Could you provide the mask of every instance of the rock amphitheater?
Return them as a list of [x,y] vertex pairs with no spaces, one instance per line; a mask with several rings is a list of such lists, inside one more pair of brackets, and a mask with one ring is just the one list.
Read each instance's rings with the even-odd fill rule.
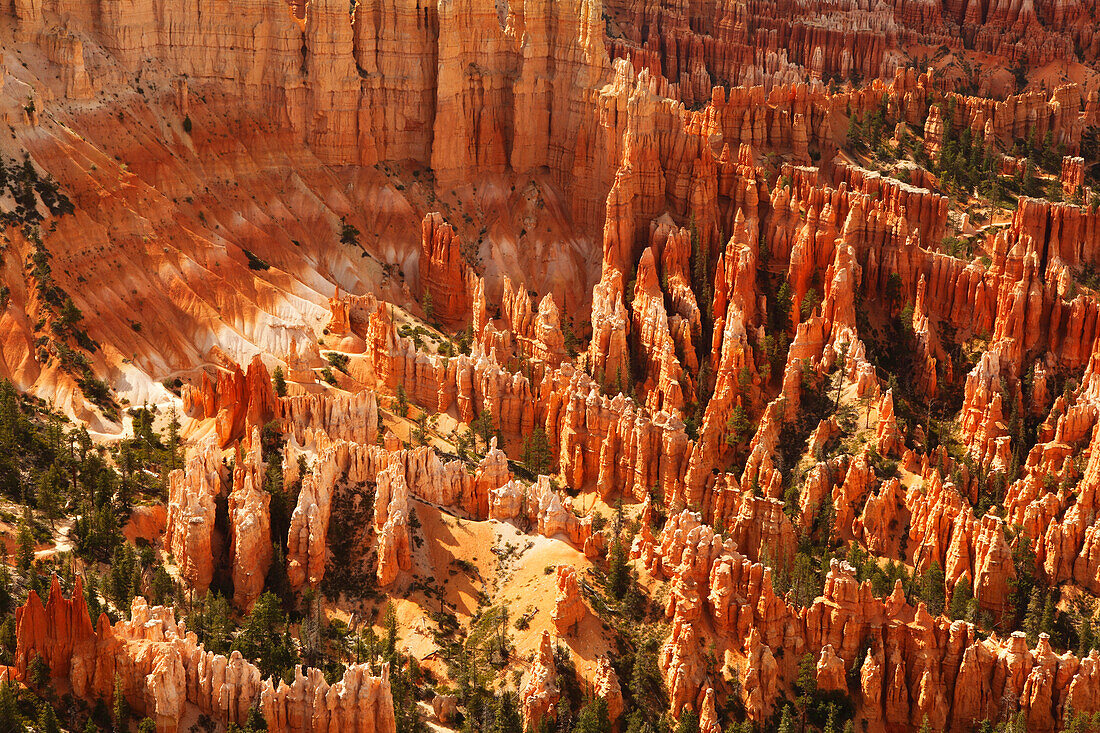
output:
[[1097,0],[350,0],[14,0],[0,8],[0,404],[0,611],[0,726],[34,731],[668,733],[1100,730],[1100,12]]

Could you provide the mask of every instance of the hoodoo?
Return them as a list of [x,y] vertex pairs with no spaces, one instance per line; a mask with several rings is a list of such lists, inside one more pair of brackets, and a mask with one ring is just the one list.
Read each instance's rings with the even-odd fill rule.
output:
[[1100,726],[1100,11],[1095,0],[898,0],[828,3],[649,0],[239,0],[233,3],[19,0],[0,8],[0,539],[0,730],[288,733],[422,733],[430,728],[478,733],[628,733],[1086,731]]

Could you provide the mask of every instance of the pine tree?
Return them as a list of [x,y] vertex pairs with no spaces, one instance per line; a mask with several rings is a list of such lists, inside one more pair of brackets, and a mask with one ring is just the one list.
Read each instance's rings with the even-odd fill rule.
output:
[[477,436],[481,438],[484,444],[486,452],[488,451],[491,441],[495,434],[494,418],[492,412],[487,409],[483,409],[478,415],[471,426]]
[[1030,645],[1037,642],[1040,629],[1041,619],[1044,604],[1042,592],[1040,588],[1036,587],[1032,589],[1024,618],[1023,627]]
[[38,508],[44,513],[51,524],[51,528],[55,528],[55,522],[61,515],[61,506],[60,508],[62,475],[55,461],[48,470],[43,473],[39,481],[36,501]]
[[422,297],[422,306],[425,318],[429,323],[432,323],[434,318],[434,304],[430,290],[425,290]]
[[257,701],[250,709],[246,721],[246,728],[251,731],[261,731],[267,729],[267,723]]
[[626,592],[630,578],[629,574],[627,549],[622,539],[623,519],[623,509],[621,499],[616,505],[616,515],[612,530],[612,543],[608,553],[609,568],[607,588],[616,599],[622,599]]
[[10,682],[2,682],[0,686],[0,730],[7,731],[17,731],[23,729],[23,720],[19,710],[14,684]]
[[600,697],[593,697],[582,707],[577,716],[575,725],[572,733],[608,733],[612,730],[608,712],[606,700]]
[[232,647],[246,657],[255,660],[264,678],[274,675],[281,675],[297,661],[297,655],[293,647],[287,643],[287,636],[277,631],[286,624],[286,619],[277,596],[269,591],[262,594],[254,605]]
[[1023,193],[1028,196],[1034,195],[1036,186],[1036,179],[1030,159],[1025,161],[1025,166],[1021,186]]
[[158,565],[153,574],[150,584],[150,589],[155,605],[164,605],[170,603],[175,589],[172,579],[163,566]]
[[1055,600],[1052,593],[1048,593],[1044,605],[1039,627],[1040,633],[1045,633],[1051,636],[1053,635],[1056,616],[1056,611]]
[[18,529],[18,540],[17,569],[23,574],[28,573],[34,563],[34,538],[29,525],[25,516],[19,520]]
[[795,733],[795,727],[793,719],[793,711],[791,705],[787,704],[783,709],[781,716],[779,725],[777,729],[778,733]]
[[341,234],[340,239],[341,243],[351,246],[358,246],[359,242],[360,231],[352,224],[341,218]]
[[61,733],[60,725],[55,711],[52,705],[47,702],[43,702],[39,719],[42,733]]
[[424,446],[428,445],[429,436],[428,427],[428,416],[426,412],[422,412],[415,420],[415,426],[412,432],[412,438],[417,445]]
[[523,722],[513,693],[508,691],[502,691],[496,698],[493,709],[493,718],[490,733],[523,733]]
[[929,612],[934,616],[938,616],[944,610],[945,592],[944,588],[945,580],[943,571],[938,561],[934,559],[930,564],[922,579],[921,597],[926,602]]
[[1074,616],[1078,633],[1078,640],[1077,655],[1081,657],[1085,656],[1095,645],[1095,637],[1091,615],[1091,608],[1082,612],[1074,612]]
[[409,404],[406,391],[403,385],[399,384],[396,389],[396,396],[393,405],[393,409],[394,413],[401,417],[407,417],[408,413]]
[[116,674],[115,678],[112,707],[112,719],[115,731],[119,733],[123,733],[128,730],[128,722],[130,715],[130,708],[123,692],[120,677]]
[[384,658],[388,661],[393,660],[396,655],[396,647],[398,639],[396,612],[392,605],[387,606],[385,617],[386,631],[386,635],[384,643]]
[[43,691],[49,682],[50,676],[50,669],[48,664],[41,656],[36,654],[29,665],[27,678],[33,688]]
[[861,150],[864,148],[863,133],[861,126],[853,114],[849,120],[849,124],[846,135],[848,145],[855,150]]
[[524,447],[521,459],[526,466],[536,475],[544,475],[549,473],[553,464],[553,455],[545,431],[540,427],[536,427],[524,442]]
[[175,469],[180,467],[180,446],[179,431],[181,426],[178,413],[174,405],[170,411],[168,427],[167,447],[169,451],[169,456],[168,469]]
[[964,580],[962,582],[958,582],[953,589],[949,610],[950,617],[954,620],[970,620],[971,605],[973,601],[973,593],[970,583]]
[[94,624],[102,613],[102,606],[99,599],[97,589],[98,582],[97,577],[93,572],[86,570],[84,586],[84,593],[86,605],[88,606],[90,617]]
[[796,686],[799,694],[796,699],[796,703],[800,716],[801,723],[805,725],[807,712],[816,695],[817,688],[816,681],[816,664],[813,654],[807,653],[800,658]]
[[676,733],[699,733],[699,716],[695,711],[689,708],[685,708],[681,713],[676,729]]
[[14,604],[14,599],[12,593],[12,583],[10,573],[6,563],[0,563],[0,617],[6,616],[13,610]]
[[278,397],[285,397],[287,392],[287,387],[284,373],[281,365],[277,365],[274,369],[272,378],[274,391]]
[[731,412],[729,419],[726,426],[726,441],[728,445],[735,448],[746,441],[750,434],[752,425],[747,412],[741,405],[736,405]]

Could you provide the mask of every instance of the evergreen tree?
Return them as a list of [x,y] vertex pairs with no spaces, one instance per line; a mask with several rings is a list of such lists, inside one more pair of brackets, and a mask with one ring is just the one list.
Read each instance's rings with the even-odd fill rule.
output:
[[41,708],[39,719],[40,726],[42,733],[61,733],[61,728],[54,707],[47,702],[44,702]]
[[1048,593],[1044,605],[1039,628],[1040,633],[1045,633],[1053,637],[1056,615],[1056,606],[1053,593]]
[[165,605],[171,603],[175,588],[172,579],[163,566],[158,565],[152,576],[150,584],[150,590],[155,605]]
[[6,682],[0,683],[0,730],[7,731],[17,731],[23,729],[23,720],[19,710],[14,683]]
[[781,714],[780,721],[777,731],[780,733],[795,733],[795,727],[793,719],[793,713],[791,705],[787,704],[783,709]]
[[352,224],[341,218],[341,232],[340,239],[341,243],[351,246],[358,246],[359,242],[360,231]]
[[387,661],[395,658],[398,638],[396,614],[392,604],[388,604],[386,610],[385,618],[386,634],[384,644],[384,657]]
[[524,442],[524,447],[521,459],[526,466],[536,475],[545,475],[551,471],[553,464],[553,455],[545,431],[540,427],[536,427]]
[[102,613],[102,606],[99,599],[97,587],[97,576],[92,572],[86,570],[86,575],[84,585],[84,593],[86,605],[88,606],[90,617],[94,624]]
[[862,127],[853,114],[849,120],[849,125],[847,130],[846,137],[849,147],[855,150],[861,150],[865,147],[863,139],[863,132]]
[[421,303],[426,320],[431,324],[434,320],[434,305],[432,296],[430,290],[426,289],[423,294]]
[[17,569],[24,575],[28,573],[34,563],[34,548],[35,544],[33,535],[25,515],[24,517],[19,520],[17,541],[18,545],[17,564]]
[[415,420],[415,426],[412,432],[412,437],[416,444],[422,446],[428,445],[429,434],[428,429],[428,416],[426,412],[422,412]]
[[490,733],[523,733],[524,728],[522,717],[520,713],[513,693],[509,691],[502,691],[496,698],[492,711],[493,717]]
[[246,728],[251,731],[262,731],[267,730],[267,723],[260,708],[258,702],[250,708],[246,721]]
[[274,391],[278,397],[285,397],[287,393],[287,387],[284,373],[281,365],[277,365],[274,369],[272,378]]
[[1035,586],[1031,591],[1023,622],[1023,629],[1027,635],[1029,644],[1035,644],[1038,639],[1038,635],[1040,631],[1041,619],[1044,604],[1042,590]]
[[612,729],[605,698],[593,697],[579,710],[572,733],[610,733]]
[[623,519],[623,510],[621,499],[616,505],[616,515],[612,530],[612,539],[608,554],[609,569],[608,574],[608,589],[616,599],[622,599],[627,591],[627,586],[630,580],[627,549],[622,539]]
[[1092,620],[1092,608],[1074,610],[1073,616],[1078,634],[1077,656],[1082,657],[1087,655],[1090,650],[1096,646],[1095,635]]
[[63,477],[56,461],[42,475],[39,481],[36,501],[38,508],[44,513],[51,524],[51,528],[55,528],[55,522],[61,515],[61,489]]
[[14,599],[12,593],[12,585],[10,573],[5,562],[0,562],[0,617],[6,616],[14,609]]
[[815,699],[817,690],[816,681],[816,666],[814,655],[810,653],[806,653],[801,657],[798,668],[798,674],[796,682],[796,688],[798,692],[796,703],[799,713],[801,725],[805,726],[807,713]]
[[208,593],[200,604],[199,609],[195,617],[194,630],[208,651],[224,654],[230,652],[232,624],[229,619],[229,604],[225,597],[217,593]]
[[120,678],[116,672],[112,702],[112,720],[116,733],[125,733],[128,729],[128,722],[130,715],[130,708],[123,692]]
[[406,391],[403,385],[399,384],[396,389],[396,396],[393,405],[393,410],[395,414],[401,417],[407,417],[408,413],[409,404]]
[[48,664],[41,656],[36,654],[28,666],[28,670],[27,679],[31,686],[38,690],[44,690],[49,683],[50,675],[50,669]]
[[685,708],[681,713],[676,729],[676,733],[699,733],[699,718],[697,713],[693,710],[689,708]]
[[920,595],[927,605],[930,613],[934,616],[938,616],[944,610],[945,594],[945,580],[944,573],[938,561],[933,559],[922,578]]
[[257,600],[247,618],[240,633],[234,641],[232,647],[246,657],[255,661],[265,679],[273,675],[280,676],[297,662],[297,653],[285,635],[278,632],[287,622],[277,595],[267,591]]
[[747,412],[742,406],[738,404],[732,410],[726,426],[726,441],[728,445],[735,448],[744,443],[751,436],[752,425]]
[[480,437],[485,447],[485,450],[488,451],[491,441],[495,434],[495,422],[491,411],[487,409],[483,409],[475,419],[471,426],[476,436]]
[[950,617],[954,620],[971,620],[973,600],[973,593],[969,582],[957,582],[952,593],[949,611]]

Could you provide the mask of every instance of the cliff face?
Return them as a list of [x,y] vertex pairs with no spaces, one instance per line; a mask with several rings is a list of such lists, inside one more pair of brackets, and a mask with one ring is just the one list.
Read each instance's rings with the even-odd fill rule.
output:
[[[53,1],[26,3],[5,13],[3,29],[35,63],[4,86],[1,116],[20,125],[20,134],[1,153],[17,161],[24,150],[68,192],[76,211],[43,232],[62,286],[86,315],[91,337],[105,348],[93,356],[93,371],[124,388],[132,403],[165,398],[161,380],[205,363],[247,362],[258,350],[280,360],[308,343],[333,289],[386,293],[390,300],[419,300],[420,293],[359,270],[362,249],[412,275],[418,269],[421,219],[434,209],[435,192],[406,190],[405,176],[434,167],[431,189],[456,189],[459,201],[493,213],[491,239],[514,254],[490,263],[494,289],[504,274],[556,292],[561,305],[586,301],[590,262],[585,228],[598,216],[584,191],[572,202],[558,197],[578,179],[591,186],[599,156],[590,149],[575,161],[576,139],[596,123],[590,98],[608,72],[598,3],[547,3],[516,6],[504,23],[475,4],[447,6],[441,16],[435,3],[364,3],[350,16],[335,4],[301,4],[299,22],[280,0],[263,1],[235,8],[204,9],[193,3],[165,9],[150,1],[131,7],[109,2],[76,8]],[[33,316],[25,340],[5,339],[4,374],[88,417],[79,389],[35,360]],[[517,136],[515,118],[538,104],[543,124]],[[522,182],[518,189],[501,182],[479,192],[468,185],[494,176]],[[463,222],[461,236],[479,247],[486,234]],[[362,233],[338,248],[346,223]],[[136,272],[124,288],[116,274],[133,266]],[[93,292],[79,286],[88,280],[110,284]],[[15,291],[16,272],[10,270],[3,279]],[[465,301],[454,304],[465,318]]]
[[[44,233],[63,286],[88,317],[90,336],[104,346],[91,366],[135,403],[164,397],[162,378],[204,363],[247,362],[258,350],[282,361],[309,342],[334,288],[410,303],[438,286],[439,315],[447,328],[462,325],[473,290],[461,263],[486,274],[489,299],[497,302],[505,275],[553,298],[558,309],[592,308],[605,381],[625,368],[622,323],[611,284],[595,298],[599,235],[624,256],[610,261],[624,276],[619,298],[631,299],[631,271],[650,238],[650,222],[666,211],[682,226],[694,215],[696,231],[715,259],[742,208],[748,222],[763,223],[758,175],[736,155],[742,143],[760,151],[795,151],[793,162],[808,163],[808,150],[831,151],[842,138],[848,112],[864,121],[886,97],[914,130],[940,114],[939,95],[954,104],[955,123],[1004,146],[1032,135],[1075,153],[1096,112],[1075,84],[992,99],[958,94],[956,79],[940,80],[899,63],[909,44],[959,46],[958,23],[967,42],[1002,58],[1040,64],[1079,48],[1085,60],[1095,58],[1099,41],[1083,8],[1030,12],[894,4],[810,25],[798,12],[776,22],[774,9],[758,11],[770,29],[754,39],[732,3],[715,3],[711,13],[687,15],[668,3],[535,2],[492,12],[476,3],[373,2],[356,5],[350,17],[333,3],[249,2],[234,11],[145,2],[125,8],[112,0],[75,8],[53,0],[34,0],[5,14],[5,32],[50,70],[7,73],[2,114],[17,130],[8,158],[25,151],[68,192],[76,210]],[[86,408],[76,387],[35,359],[33,317],[25,339],[5,343],[4,371],[25,387],[59,398],[74,414]],[[682,285],[668,326],[677,360],[652,352],[650,372],[674,383],[683,367],[690,402],[694,368],[684,338],[700,336]],[[478,211],[484,225],[441,211],[468,252],[420,246],[424,216],[450,208]],[[943,203],[898,186],[882,196],[921,224],[925,245],[942,237],[942,224],[922,208]],[[1054,228],[1060,259],[1076,267],[1094,250],[1067,244],[1092,225],[1066,220]],[[881,87],[830,92],[818,78],[878,78]],[[361,248],[397,271],[360,272]],[[79,277],[112,284],[94,291],[80,287]],[[409,290],[398,273],[420,274]],[[133,265],[130,285],[113,285]],[[126,99],[107,94],[122,82]],[[15,272],[4,279],[16,293]],[[237,436],[235,417],[224,429]]]

